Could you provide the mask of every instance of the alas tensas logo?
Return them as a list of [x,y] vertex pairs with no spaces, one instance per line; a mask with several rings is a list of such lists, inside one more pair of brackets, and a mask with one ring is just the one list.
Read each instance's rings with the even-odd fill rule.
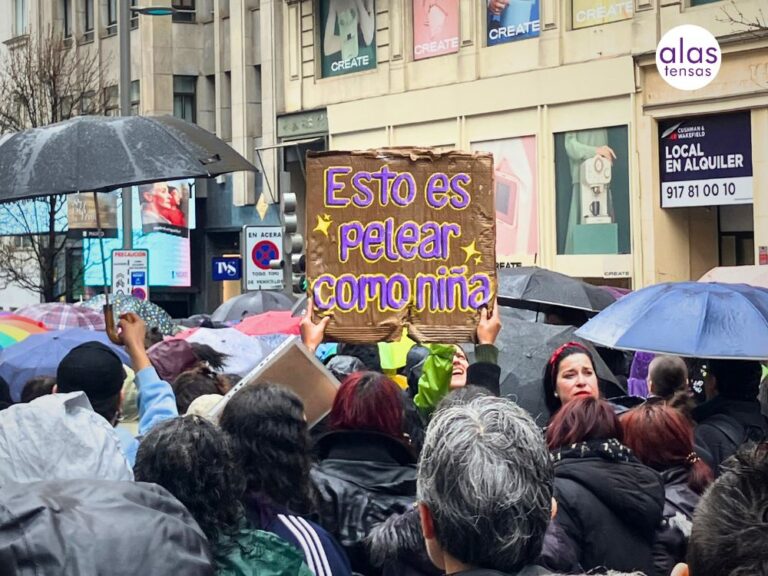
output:
[[688,91],[701,89],[710,83],[718,74],[722,60],[722,56],[719,44],[716,38],[706,29],[695,25],[681,25],[670,30],[663,36],[657,47],[656,54],[656,63],[659,73],[665,80],[669,84],[675,88]]

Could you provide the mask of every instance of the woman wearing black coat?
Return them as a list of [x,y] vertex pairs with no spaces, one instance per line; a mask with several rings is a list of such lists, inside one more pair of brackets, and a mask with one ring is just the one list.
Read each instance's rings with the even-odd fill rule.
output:
[[555,519],[569,540],[581,566],[587,571],[600,567],[627,572],[636,571],[652,574],[653,566],[652,549],[657,529],[661,523],[664,504],[664,487],[660,475],[637,460],[628,448],[621,444],[622,434],[617,416],[609,402],[589,396],[575,398],[562,406],[553,418],[547,430],[547,441],[555,461],[555,499],[558,505]]
[[664,482],[665,500],[662,525],[659,530],[653,552],[656,576],[668,576],[676,564],[685,560],[693,515],[701,494],[713,480],[713,471],[698,456],[694,449],[694,432],[689,420],[678,410],[660,401],[646,403],[624,414],[621,419],[625,442],[642,462],[659,472]]
[[330,414],[330,432],[319,439],[314,447],[318,462],[311,475],[319,497],[318,508],[320,524],[333,534],[347,552],[353,571],[370,576],[379,574],[380,570],[371,565],[365,543],[374,526],[383,522],[393,514],[402,513],[414,506],[416,491],[416,459],[403,434],[403,400],[400,388],[384,375],[374,372],[358,372],[347,377],[339,389]]

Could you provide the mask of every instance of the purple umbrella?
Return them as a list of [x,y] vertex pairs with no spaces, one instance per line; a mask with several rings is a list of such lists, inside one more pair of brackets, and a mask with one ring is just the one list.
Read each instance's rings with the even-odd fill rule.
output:
[[18,402],[25,384],[34,377],[43,376],[55,377],[60,361],[69,351],[83,343],[91,341],[99,341],[114,350],[124,364],[130,365],[130,358],[122,348],[111,343],[105,333],[81,328],[73,328],[67,330],[33,334],[22,341],[5,349],[0,352],[0,376],[8,383],[14,402]]

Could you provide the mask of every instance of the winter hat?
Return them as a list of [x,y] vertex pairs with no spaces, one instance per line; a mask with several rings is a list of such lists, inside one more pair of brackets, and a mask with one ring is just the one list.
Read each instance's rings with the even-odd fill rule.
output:
[[84,391],[91,402],[111,399],[120,393],[126,376],[124,371],[122,362],[115,352],[103,343],[92,341],[80,345],[72,349],[60,362],[56,376],[58,392],[65,393],[79,391]]

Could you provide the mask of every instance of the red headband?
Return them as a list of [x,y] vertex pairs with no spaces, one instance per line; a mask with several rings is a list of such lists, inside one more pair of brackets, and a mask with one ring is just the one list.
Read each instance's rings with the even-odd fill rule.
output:
[[589,351],[587,347],[580,343],[575,341],[571,341],[562,345],[555,350],[551,356],[548,362],[550,366],[554,366],[554,365],[565,350],[570,347],[575,347],[579,348],[583,350],[589,354]]

